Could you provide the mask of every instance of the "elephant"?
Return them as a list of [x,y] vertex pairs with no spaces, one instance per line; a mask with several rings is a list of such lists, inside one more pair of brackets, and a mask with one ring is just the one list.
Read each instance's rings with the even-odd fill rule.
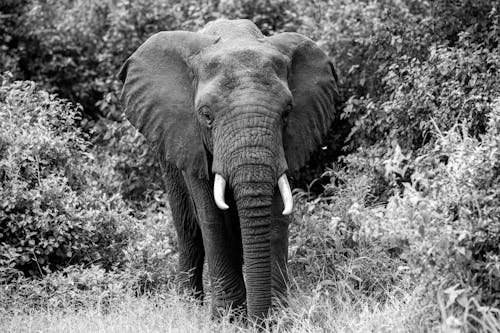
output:
[[204,295],[202,275],[205,256],[208,263],[213,311],[218,314],[221,309],[242,309],[247,318],[264,319],[277,300],[286,300],[288,277],[287,269],[288,231],[293,204],[293,198],[288,178],[301,168],[324,138],[336,115],[336,105],[339,99],[338,77],[330,59],[312,40],[298,33],[284,32],[266,37],[250,20],[219,20],[207,23],[200,31],[162,31],[151,36],[125,61],[118,76],[123,84],[120,99],[126,117],[156,151],[162,171],[178,239],[179,262],[178,269],[184,287],[201,300]]

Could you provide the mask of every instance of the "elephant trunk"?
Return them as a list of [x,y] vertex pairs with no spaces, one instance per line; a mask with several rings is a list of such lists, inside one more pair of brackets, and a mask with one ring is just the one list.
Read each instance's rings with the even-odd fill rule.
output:
[[232,186],[240,219],[240,225],[242,240],[244,267],[244,273],[247,291],[247,309],[249,317],[264,318],[271,306],[271,216],[271,204],[276,184],[274,170],[267,166],[258,166],[250,165],[238,167],[232,179]]
[[284,206],[283,214],[289,214],[292,209],[292,197],[286,176],[283,176],[287,168],[282,141],[279,113],[261,108],[250,107],[236,109],[232,111],[233,117],[226,119],[225,126],[217,128],[214,135],[214,158],[212,169],[216,175],[214,183],[214,198],[218,207],[223,210],[229,208],[224,199],[226,181],[231,189],[236,203],[240,222],[244,267],[244,274],[247,296],[247,309],[249,317],[256,318],[262,318],[266,316],[271,306],[272,291],[271,256],[271,216],[273,196],[278,186],[282,195]]

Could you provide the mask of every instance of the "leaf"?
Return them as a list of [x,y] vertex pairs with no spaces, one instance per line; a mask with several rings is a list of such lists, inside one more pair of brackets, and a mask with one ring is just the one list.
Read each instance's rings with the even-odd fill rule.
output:
[[467,291],[467,289],[458,289],[456,288],[460,285],[458,284],[455,285],[444,290],[444,293],[448,295],[448,299],[445,307],[448,308],[453,304],[454,304],[457,298],[458,297]]

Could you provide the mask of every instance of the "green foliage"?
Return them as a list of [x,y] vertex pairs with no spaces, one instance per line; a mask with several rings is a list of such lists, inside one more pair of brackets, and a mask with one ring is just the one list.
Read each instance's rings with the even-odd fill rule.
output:
[[0,74],[7,70],[19,76],[20,66],[21,41],[23,38],[19,28],[23,21],[23,15],[26,10],[29,0],[5,0],[0,3]]
[[486,48],[491,49],[498,47],[500,39],[500,29],[499,21],[500,15],[498,2],[489,0],[469,1],[465,0],[457,1],[438,0],[433,3],[432,10],[432,15],[438,19],[434,19],[434,32],[438,35],[439,39],[448,41],[449,45],[452,45],[460,39],[460,35],[464,32],[469,35],[474,43]]
[[37,90],[33,82],[9,82],[8,76],[3,76],[0,91],[0,181],[0,227],[1,266],[9,268],[3,274],[16,269],[30,275],[42,274],[71,263],[100,261],[105,266],[109,267],[114,264],[126,238],[121,224],[130,221],[128,209],[118,194],[109,195],[93,185],[96,175],[87,152],[87,144],[76,124],[80,110],[46,92]]
[[130,220],[125,227],[128,241],[122,248],[122,252],[119,261],[125,270],[137,276],[139,289],[146,290],[161,288],[171,282],[177,260],[177,243],[166,196],[164,192],[161,171],[155,156],[143,137],[127,122],[119,123],[112,121],[101,119],[93,128],[92,136],[97,144],[91,148],[92,162],[95,174],[94,185],[109,196],[118,194],[124,201],[129,210]]
[[119,123],[105,119],[101,119],[93,125],[91,134],[94,144],[92,148],[94,166],[99,169],[99,177],[95,182],[109,195],[118,193],[131,205],[140,210],[146,209],[151,201],[156,202],[162,191],[162,176],[154,152],[149,147],[144,137],[137,132],[128,122]]
[[137,291],[141,291],[164,289],[169,286],[174,279],[177,266],[178,255],[177,248],[177,237],[175,233],[170,210],[166,205],[167,199],[164,193],[159,191],[154,194],[153,199],[143,210],[137,209],[137,218],[140,219],[140,223],[136,223],[130,227],[131,235],[134,235],[132,240],[124,250],[124,255],[126,270],[136,276]]
[[175,4],[167,3],[159,4],[155,1],[148,0],[136,1],[103,2],[99,1],[42,1],[32,0],[29,9],[26,13],[22,32],[29,40],[25,47],[25,52],[21,55],[26,63],[25,73],[29,78],[38,82],[42,82],[62,96],[83,105],[86,113],[96,116],[99,104],[107,113],[115,114],[114,109],[108,110],[111,101],[104,96],[114,88],[115,76],[124,60],[148,37],[159,30],[178,29],[180,25]]
[[462,47],[451,48],[442,46],[431,47],[428,61],[406,58],[405,63],[390,65],[387,73],[382,79],[384,91],[378,98],[364,97],[359,99],[353,98],[347,103],[346,112],[357,110],[363,113],[351,130],[352,139],[375,144],[384,137],[383,145],[393,141],[400,143],[403,149],[417,150],[437,138],[433,134],[435,122],[444,130],[448,130],[458,123],[464,121],[468,123],[470,133],[476,138],[485,131],[488,114],[491,112],[491,102],[500,96],[500,75],[497,70],[500,65],[499,49],[489,51],[471,42],[465,34],[461,40]]
[[[419,45],[405,38],[404,34],[410,32],[406,30],[414,29],[423,17],[410,13],[404,2],[392,0],[386,1],[340,1],[328,0],[315,2],[311,4],[304,2],[305,24],[299,31],[314,38],[332,56],[346,95],[376,95],[380,90],[379,83],[385,67],[406,52],[408,48],[415,49],[415,53],[421,53]],[[418,34],[421,29],[411,32],[413,34]]]
[[[428,222],[421,226],[423,236],[421,252],[427,257],[426,262],[447,273],[452,273],[457,281],[471,287],[480,287],[478,294],[480,301],[492,303],[500,299],[500,250],[498,246],[500,241],[500,160],[500,98],[492,107],[492,111],[489,115],[486,133],[477,139],[468,134],[469,130],[465,124],[439,135],[439,139],[434,147],[415,161],[415,171],[412,175],[412,186],[406,190],[408,196],[418,195],[436,205],[427,218],[425,209],[418,213]],[[433,219],[431,214],[441,214],[441,219]],[[415,199],[417,207],[419,202]]]
[[[350,297],[382,295],[392,287],[418,282],[427,284],[422,300],[436,298],[444,330],[460,327],[467,331],[492,331],[497,330],[500,271],[500,212],[499,208],[500,196],[500,98],[486,105],[487,114],[483,134],[475,134],[470,127],[473,121],[464,119],[448,130],[441,131],[436,123],[433,134],[437,138],[418,153],[405,153],[396,142],[393,147],[360,150],[344,159],[345,169],[329,169],[325,174],[330,180],[319,198],[308,197],[306,192],[295,197],[306,197],[307,202],[299,202],[298,222],[291,226],[290,247],[290,262],[294,276],[321,276],[320,287],[341,294],[348,289]],[[314,284],[314,278],[303,285]]]
[[403,154],[398,145],[383,163],[388,182],[395,185],[395,195],[389,197],[387,205],[367,210],[361,215],[360,237],[389,245],[394,244],[410,275],[429,282],[429,291],[439,297],[443,323],[457,323],[469,330],[488,325],[481,318],[497,319],[495,311],[490,312],[483,304],[497,306],[499,298],[500,252],[498,245],[500,241],[500,157],[499,153],[500,105],[498,100],[491,104],[485,133],[478,138],[473,137],[466,123],[460,124],[447,131],[441,132],[436,129],[437,143],[427,146],[426,152],[415,158]]
[[47,275],[42,279],[33,279],[19,278],[5,286],[0,291],[1,304],[0,310],[6,311],[20,305],[29,311],[41,309],[52,311],[65,311],[70,312],[85,306],[90,306],[105,311],[109,303],[123,297],[125,293],[134,290],[137,278],[133,275],[122,272],[118,273],[110,271],[106,271],[101,267],[92,265],[88,267],[73,265]]
[[[163,194],[153,184],[161,185],[161,177],[154,174],[147,174],[142,167],[147,164],[148,154],[143,138],[128,126],[120,130],[107,128],[105,137],[100,139],[107,145],[92,148],[77,125],[80,115],[80,109],[43,91],[38,90],[33,82],[23,81],[12,82],[5,74],[0,89],[0,216],[0,279],[9,280],[22,273],[28,276],[43,275],[71,264],[97,263],[103,268],[128,267],[137,271],[154,267],[158,273],[152,277],[145,278],[145,284],[154,285],[157,277],[168,274],[175,256],[172,226],[167,226],[166,221],[170,219]],[[157,231],[154,237],[157,241],[151,242],[149,231],[153,229]],[[145,212],[132,214],[136,210]],[[138,140],[144,144],[134,144]]]
[[301,22],[297,7],[296,2],[287,0],[259,0],[255,1],[249,0],[223,0],[219,2],[218,9],[222,17],[233,19],[249,19],[253,21],[265,35],[271,35],[277,32],[286,31],[295,31]]
[[289,263],[291,274],[300,289],[316,285],[316,291],[321,290],[332,295],[342,295],[347,298],[369,298],[384,302],[394,288],[407,288],[407,282],[404,277],[404,271],[397,269],[405,263],[400,259],[396,244],[386,244],[374,239],[360,239],[360,230],[364,225],[366,217],[373,214],[370,209],[364,207],[370,195],[371,181],[369,177],[340,170],[329,169],[324,175],[332,179],[322,196],[314,199],[309,197],[307,192],[298,191],[295,197],[297,202],[295,220],[290,227]]

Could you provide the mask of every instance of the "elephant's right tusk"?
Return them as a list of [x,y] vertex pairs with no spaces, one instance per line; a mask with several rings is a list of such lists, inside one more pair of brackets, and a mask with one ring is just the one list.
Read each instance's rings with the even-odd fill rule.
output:
[[225,202],[224,196],[226,184],[225,180],[221,175],[217,174],[215,175],[214,186],[214,196],[215,202],[218,208],[222,210],[227,210],[229,207]]
[[293,207],[293,199],[289,183],[286,174],[284,174],[279,178],[278,183],[278,187],[280,191],[284,205],[284,209],[282,213],[283,215],[287,215],[291,214]]

